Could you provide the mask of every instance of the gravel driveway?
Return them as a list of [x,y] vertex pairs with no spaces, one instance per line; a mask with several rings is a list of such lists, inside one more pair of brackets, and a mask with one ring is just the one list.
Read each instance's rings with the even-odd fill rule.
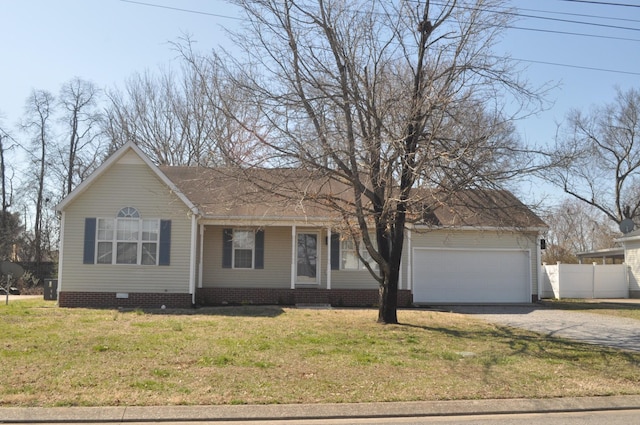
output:
[[444,309],[457,313],[468,314],[491,323],[529,330],[550,336],[555,336],[593,344],[635,351],[640,351],[640,321],[632,319],[597,314],[554,309],[546,306],[448,306]]

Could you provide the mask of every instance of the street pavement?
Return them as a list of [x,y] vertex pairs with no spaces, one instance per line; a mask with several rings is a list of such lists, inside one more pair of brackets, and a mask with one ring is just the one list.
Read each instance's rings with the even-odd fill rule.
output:
[[371,418],[438,417],[456,415],[485,415],[526,413],[599,411],[622,410],[640,410],[640,396],[611,396],[603,397],[537,399],[517,399],[409,402],[338,404],[284,405],[251,405],[235,406],[227,405],[215,406],[105,407],[37,408],[16,408],[10,407],[0,408],[0,423],[61,423],[186,422],[293,420],[356,418]]

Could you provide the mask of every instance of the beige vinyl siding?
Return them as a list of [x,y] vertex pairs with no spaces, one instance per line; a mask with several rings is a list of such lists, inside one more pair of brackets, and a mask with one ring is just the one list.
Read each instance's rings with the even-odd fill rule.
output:
[[[537,233],[530,232],[530,233],[502,230],[495,231],[491,230],[473,230],[453,229],[451,230],[412,230],[412,249],[418,247],[441,248],[461,248],[484,249],[514,249],[529,250],[531,261],[530,270],[532,294],[538,294],[538,266]],[[403,255],[403,260],[406,265],[406,259]]]
[[[113,166],[95,180],[90,187],[65,208],[64,240],[61,285],[61,291],[101,292],[162,293],[189,293],[189,267],[191,220],[188,215],[189,210],[179,198],[170,192],[169,188],[142,161],[135,161],[129,156]],[[171,238],[170,266],[113,265],[83,264],[83,248],[85,217],[104,218],[115,218],[119,210],[127,205],[136,208],[143,219],[163,219],[172,221]]]
[[[234,228],[234,226],[205,226],[203,262],[203,287],[271,288],[290,288],[291,253],[291,229],[287,227],[264,227],[264,269],[235,269],[222,267],[222,237],[224,228]],[[241,226],[235,228],[247,228]]]
[[[244,228],[241,226],[205,226],[203,266],[203,287],[273,288],[291,288],[291,282],[292,245],[291,234],[291,227],[285,226],[267,226],[263,228],[265,241],[264,252],[264,269],[256,269],[246,270],[242,269],[222,268],[222,234],[223,228]],[[331,288],[336,289],[363,289],[378,288],[377,283],[371,276],[368,271],[331,270]],[[327,288],[327,265],[329,245],[327,243],[327,229],[297,227],[297,232],[319,232],[320,281],[319,288]]]
[[624,241],[625,251],[625,262],[629,268],[629,291],[640,291],[640,241]]

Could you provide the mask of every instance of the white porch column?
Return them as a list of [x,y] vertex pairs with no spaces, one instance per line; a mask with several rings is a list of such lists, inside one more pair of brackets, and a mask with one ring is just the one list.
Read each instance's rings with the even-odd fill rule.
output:
[[196,215],[192,213],[191,218],[191,235],[190,258],[189,288],[189,290],[192,295],[192,304],[195,304],[195,298],[196,296],[195,291],[196,279],[195,280],[196,271],[197,242],[198,231],[197,220]]
[[65,211],[62,211],[61,216],[60,238],[59,245],[58,270],[57,293],[57,303],[59,303],[63,277],[64,251],[64,242],[66,215]]
[[203,286],[203,269],[204,247],[204,235],[205,229],[204,224],[200,224],[200,248],[199,257],[198,280],[198,288],[202,288]]
[[407,230],[407,250],[408,248],[407,257],[407,289],[412,291],[412,234],[411,230]]
[[327,290],[331,290],[331,260],[332,262],[331,253],[331,227],[327,227],[327,264],[326,275],[327,283],[326,281],[327,286]]
[[290,288],[295,290],[296,260],[296,255],[297,251],[296,248],[297,247],[296,240],[296,225],[292,225],[291,238],[292,236],[291,251],[291,277]]

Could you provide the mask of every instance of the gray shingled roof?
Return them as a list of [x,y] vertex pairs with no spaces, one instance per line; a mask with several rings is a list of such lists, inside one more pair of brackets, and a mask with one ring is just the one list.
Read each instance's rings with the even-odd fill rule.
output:
[[[191,202],[197,206],[205,218],[231,218],[260,220],[269,219],[289,219],[302,220],[341,219],[340,214],[326,205],[329,199],[341,199],[348,203],[354,198],[349,185],[323,177],[314,178],[312,172],[296,169],[255,169],[240,171],[231,169],[217,168],[161,166],[161,170]],[[415,191],[410,208],[410,215],[414,222],[436,226],[455,227],[465,226],[476,227],[533,228],[547,227],[542,220],[507,190],[464,190],[446,196],[441,192],[420,189]]]

